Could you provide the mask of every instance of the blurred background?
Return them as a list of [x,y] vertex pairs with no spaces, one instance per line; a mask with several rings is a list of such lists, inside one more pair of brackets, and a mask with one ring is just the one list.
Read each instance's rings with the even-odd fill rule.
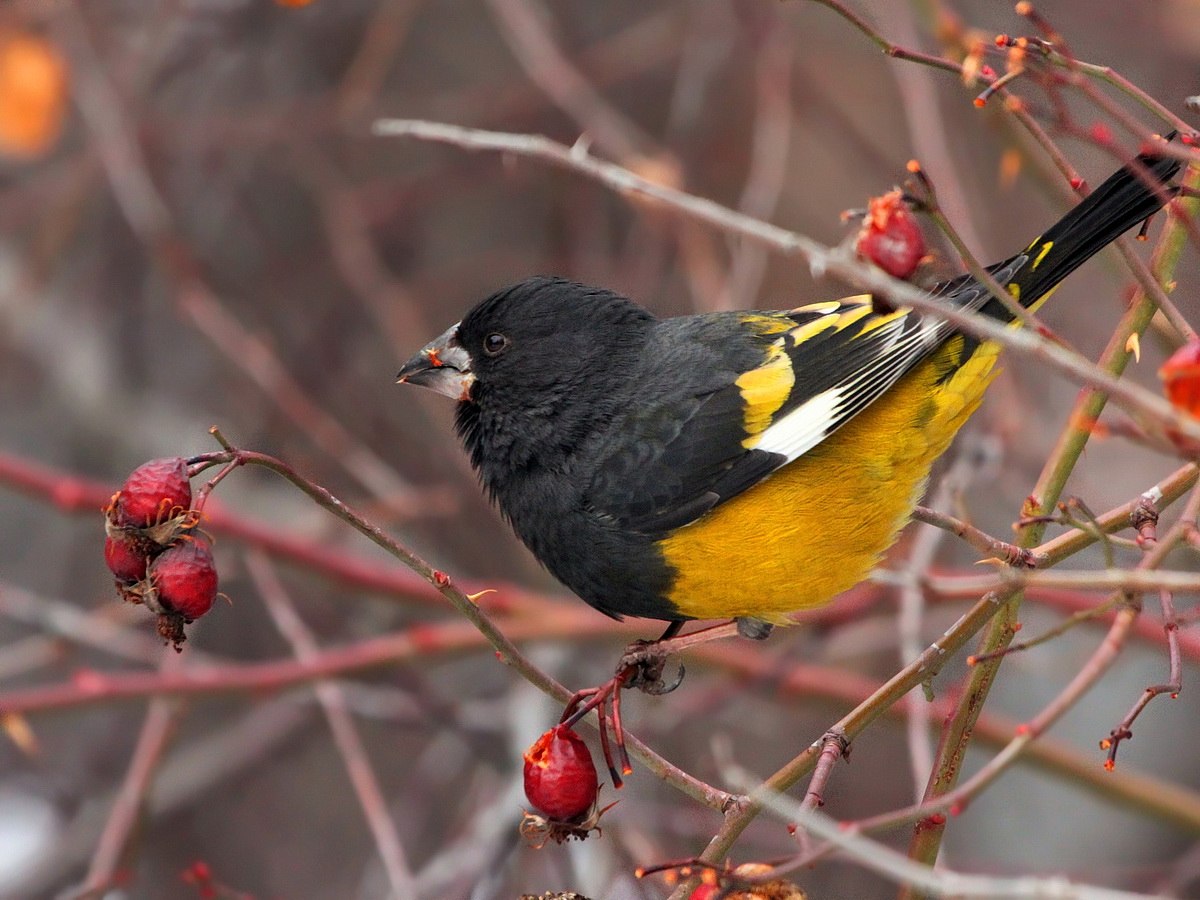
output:
[[[586,131],[596,156],[831,244],[850,233],[839,215],[903,180],[906,160],[920,158],[950,218],[983,262],[1014,253],[1067,207],[1062,181],[995,102],[981,110],[956,75],[890,59],[842,18],[815,3],[736,0],[648,3],[631,0],[162,0],[13,0],[0,8],[0,695],[45,685],[78,695],[97,673],[176,673],[291,660],[304,640],[353,653],[370,637],[456,625],[448,605],[287,483],[258,469],[234,472],[214,493],[212,530],[226,603],[193,627],[183,655],[162,649],[146,610],[121,606],[103,564],[100,504],[142,460],[212,451],[211,424],[239,446],[280,456],[472,588],[500,587],[485,603],[505,623],[549,622],[544,639],[523,644],[550,674],[574,689],[606,679],[625,642],[658,635],[658,622],[613,627],[544,575],[484,500],[453,435],[451,403],[392,383],[398,364],[494,289],[534,273],[556,273],[622,290],[661,315],[734,307],[787,307],[847,292],[801,265],[533,161],[371,135],[378,117],[414,117],[574,141]],[[348,673],[318,702],[311,685],[198,693],[168,703],[106,699],[5,718],[0,744],[0,897],[55,897],[110,869],[117,875],[96,897],[192,897],[198,860],[237,896],[482,898],[574,890],[594,899],[665,897],[662,881],[635,881],[634,868],[700,853],[720,820],[636,768],[597,840],[534,851],[519,841],[521,754],[560,710],[468,638]],[[865,588],[812,622],[689,664],[685,684],[668,698],[627,697],[627,727],[680,767],[721,786],[717,747],[763,777],[801,751],[966,608],[941,602],[901,621],[897,591]],[[1129,806],[1053,767],[1020,765],[950,825],[943,860],[954,869],[997,874],[1058,874],[1128,889],[1200,897],[1197,826]],[[946,461],[961,492],[944,502],[993,534],[1006,537],[1078,390],[1042,366],[1013,362]],[[1180,115],[1200,69],[1200,3],[1182,0],[1122,4],[1048,0],[1038,5],[1082,60],[1111,66]],[[825,811],[848,820],[903,806],[924,788],[921,761],[937,731],[899,717],[875,724],[832,778]],[[1109,781],[1150,774],[1187,801],[1200,787],[1200,697],[1189,665],[1180,699],[1151,705]],[[1006,2],[859,2],[854,7],[896,43],[935,54],[969,33],[1029,32]],[[1075,761],[1099,769],[1097,745],[1146,685],[1165,679],[1163,646],[1140,640],[1051,735]],[[987,713],[1014,722],[1038,712],[1092,653],[1104,630],[1090,625],[1006,662]],[[1130,277],[1107,253],[1070,279],[1043,319],[1094,359],[1120,316]],[[1120,441],[1094,443],[1068,489],[1098,511],[1129,500],[1170,472],[1177,463]],[[834,857],[796,876],[814,898],[891,897],[894,887],[857,865]],[[911,528],[888,564],[900,569],[917,549],[945,569],[972,564],[975,551]],[[796,848],[781,823],[760,819],[735,848],[734,861],[780,858]],[[1085,139],[1060,144],[1093,185],[1116,166]],[[1177,275],[1180,308],[1195,315],[1196,254],[1188,252]],[[1131,377],[1150,385],[1167,348],[1149,338]],[[1021,614],[1029,635],[1060,621],[1062,611],[1029,603]],[[1069,112],[1084,129],[1101,122],[1136,147],[1092,106],[1070,97]],[[158,735],[149,771],[130,781],[135,746]],[[951,696],[966,667],[955,659],[933,685]],[[129,828],[112,815],[123,785],[133,790]],[[954,254],[938,251],[926,274],[958,272]],[[818,686],[789,684],[790,671],[829,672]],[[1029,84],[1035,111],[1051,105]]]

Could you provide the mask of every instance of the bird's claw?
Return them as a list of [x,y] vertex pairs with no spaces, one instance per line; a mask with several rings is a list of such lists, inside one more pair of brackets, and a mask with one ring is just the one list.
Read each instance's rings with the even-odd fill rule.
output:
[[662,695],[672,692],[681,684],[685,674],[685,669],[681,662],[674,678],[669,682],[663,678],[668,653],[663,650],[659,641],[650,641],[640,640],[628,645],[617,666],[617,676],[623,687],[634,688],[651,695]]

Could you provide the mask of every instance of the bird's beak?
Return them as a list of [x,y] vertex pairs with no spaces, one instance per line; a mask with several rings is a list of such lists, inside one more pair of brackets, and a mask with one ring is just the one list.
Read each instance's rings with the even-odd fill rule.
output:
[[403,365],[397,376],[397,382],[422,386],[460,401],[468,401],[476,377],[470,367],[470,356],[457,340],[457,323],[440,336],[428,344]]

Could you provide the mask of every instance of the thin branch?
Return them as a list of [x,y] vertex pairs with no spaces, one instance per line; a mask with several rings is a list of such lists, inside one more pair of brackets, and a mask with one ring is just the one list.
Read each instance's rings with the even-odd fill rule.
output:
[[[111,811],[99,839],[83,884],[72,896],[79,898],[98,898],[107,894],[114,885],[114,879],[128,851],[129,842],[143,814],[144,805],[155,775],[160,766],[180,716],[181,708],[177,701],[166,697],[156,697],[150,702],[123,784],[114,799]],[[169,650],[164,650],[160,674],[167,675],[179,671],[182,657]]]
[[[341,687],[327,680],[319,680],[313,686],[373,837],[393,894],[399,897],[412,896],[413,878],[400,837]],[[298,614],[273,565],[261,551],[250,550],[245,557],[248,570],[278,630],[289,642],[297,659],[302,663],[310,663],[319,653],[319,648],[312,634]]]
[[536,159],[591,177],[623,195],[653,200],[676,212],[763,244],[785,255],[802,257],[817,276],[832,274],[895,303],[942,319],[970,335],[997,343],[1014,352],[1037,359],[1075,381],[1101,391],[1128,410],[1193,445],[1200,445],[1200,423],[1148,390],[1119,378],[1028,329],[1013,329],[980,314],[955,308],[856,259],[847,248],[831,248],[804,236],[749,217],[714,202],[649,181],[620,166],[592,157],[583,144],[572,148],[539,135],[487,131],[422,120],[388,119],[375,122],[374,133],[386,136],[403,136],[475,150],[503,153]]
[[1079,884],[1060,877],[1037,878],[1033,877],[1008,878],[958,873],[947,868],[935,868],[913,862],[890,848],[861,835],[845,831],[840,823],[781,794],[761,786],[754,788],[756,781],[748,772],[732,767],[727,776],[736,784],[754,790],[754,800],[782,821],[793,823],[834,846],[861,865],[886,877],[898,884],[915,888],[931,896],[998,900],[1002,898],[1037,898],[1041,900],[1144,900],[1144,895]]
[[549,33],[546,9],[536,4],[536,0],[488,0],[490,8],[500,27],[500,32],[525,72],[556,105],[573,118],[579,128],[609,152],[629,164],[651,153],[653,141],[633,122],[609,104],[581,74],[558,47]]

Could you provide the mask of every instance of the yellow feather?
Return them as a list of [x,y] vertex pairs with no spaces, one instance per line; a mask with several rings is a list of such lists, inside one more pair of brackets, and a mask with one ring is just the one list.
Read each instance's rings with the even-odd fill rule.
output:
[[757,443],[762,432],[771,424],[773,417],[787,399],[794,384],[794,372],[788,357],[779,345],[772,345],[768,350],[768,361],[758,368],[745,372],[736,381],[745,406],[743,427],[747,437],[741,442],[746,449],[752,449]]
[[1036,270],[1037,268],[1054,246],[1054,241],[1046,241],[1043,245],[1039,253],[1032,263],[1031,269]]

